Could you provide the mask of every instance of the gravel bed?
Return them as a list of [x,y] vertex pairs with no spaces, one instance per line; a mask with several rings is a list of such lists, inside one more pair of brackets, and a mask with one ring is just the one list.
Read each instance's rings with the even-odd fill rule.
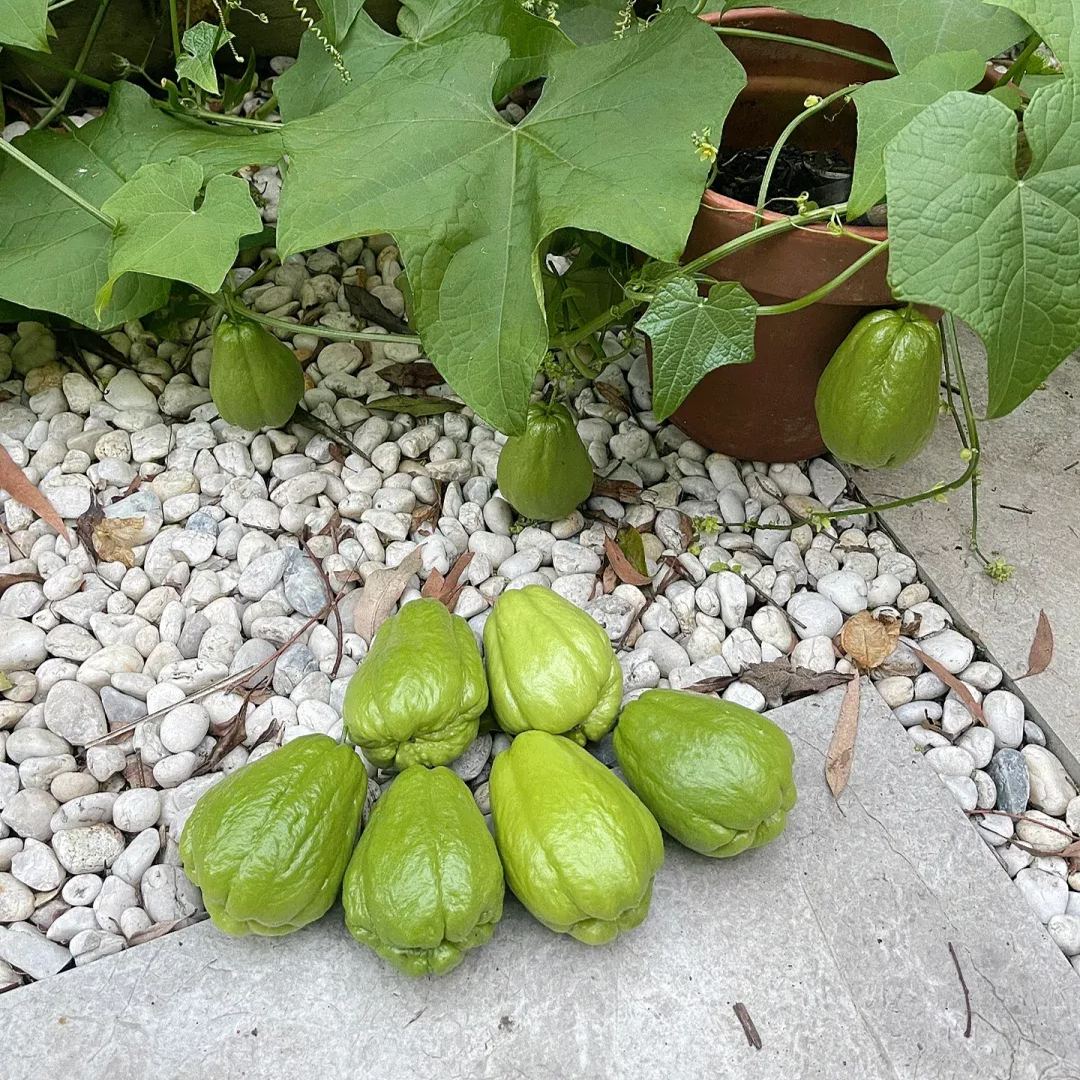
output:
[[[99,959],[203,917],[200,895],[178,866],[179,832],[199,796],[225,774],[310,731],[340,737],[343,692],[368,646],[352,629],[363,579],[420,547],[423,567],[401,600],[415,599],[424,580],[472,551],[455,607],[479,637],[490,606],[503,589],[547,585],[596,618],[617,648],[628,694],[736,675],[722,695],[760,712],[769,705],[761,690],[737,677],[753,664],[784,658],[815,673],[852,670],[832,644],[845,619],[861,611],[892,612],[905,629],[892,656],[872,675],[878,690],[963,808],[1003,810],[974,824],[1078,972],[1080,968],[1080,862],[1057,855],[1080,834],[1080,796],[1021,702],[919,581],[917,566],[863,513],[820,533],[792,519],[850,505],[845,477],[827,460],[768,466],[709,452],[651,415],[646,359],[610,336],[605,396],[582,382],[572,395],[580,432],[605,491],[566,519],[543,525],[519,521],[494,484],[502,437],[464,410],[422,420],[371,410],[365,402],[398,391],[379,371],[421,358],[414,345],[327,343],[301,330],[290,341],[311,378],[304,405],[318,421],[253,434],[220,421],[207,390],[210,354],[206,328],[189,321],[177,340],[160,340],[136,323],[106,337],[125,365],[86,352],[74,363],[69,344],[33,322],[0,339],[0,442],[84,541],[69,543],[13,499],[5,502],[0,567],[6,586],[0,595],[0,667],[13,685],[0,696],[0,991]],[[404,311],[396,249],[384,235],[292,257],[244,296],[257,312],[356,330],[342,287],[363,267],[368,288],[396,314]],[[604,541],[622,523],[642,530],[651,586],[620,584],[606,564]],[[482,734],[454,765],[487,814],[490,760],[510,744],[505,734]],[[910,642],[957,676],[983,704],[988,726],[977,726],[954,692],[915,657]],[[369,809],[389,777],[369,767]],[[337,595],[343,633],[327,608],[327,586]],[[614,766],[609,736],[591,750]],[[351,448],[327,437],[327,426],[347,434]],[[106,562],[92,548],[115,543]],[[745,529],[748,519],[783,527]]]

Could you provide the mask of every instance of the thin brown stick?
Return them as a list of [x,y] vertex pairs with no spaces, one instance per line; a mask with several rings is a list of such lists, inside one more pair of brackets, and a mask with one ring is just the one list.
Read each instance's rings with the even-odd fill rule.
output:
[[762,1048],[762,1041],[754,1023],[745,1005],[741,1002],[736,1002],[733,1007],[736,1015],[739,1020],[749,1044],[758,1051]]
[[952,958],[963,991],[966,1013],[966,1024],[964,1032],[964,1038],[970,1038],[972,1033],[972,1014],[969,991],[962,971],[956,951],[952,943],[948,942],[948,949]]

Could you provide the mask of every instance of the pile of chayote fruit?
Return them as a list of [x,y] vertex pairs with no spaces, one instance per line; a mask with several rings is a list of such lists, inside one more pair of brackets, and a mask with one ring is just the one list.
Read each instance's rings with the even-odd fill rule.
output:
[[[283,935],[319,919],[341,894],[350,933],[400,969],[412,974],[445,973],[457,965],[467,949],[487,942],[502,913],[505,880],[523,905],[546,927],[590,944],[604,943],[643,922],[664,852],[660,827],[689,848],[708,856],[731,856],[779,835],[795,802],[791,742],[771,721],[737,704],[684,692],[651,689],[621,710],[622,673],[605,631],[588,615],[544,587],[531,586],[501,594],[483,628],[486,668],[469,625],[434,599],[416,599],[383,624],[349,686],[344,703],[345,732],[371,765],[399,773],[375,805],[357,843],[369,776],[355,749],[322,735],[303,736],[230,774],[201,797],[184,828],[180,848],[185,872],[200,888],[213,923],[231,934]],[[515,738],[490,768],[490,795],[495,838],[465,783],[446,767],[473,742],[488,704],[499,727]],[[618,718],[613,744],[627,784],[582,747],[610,731]]]

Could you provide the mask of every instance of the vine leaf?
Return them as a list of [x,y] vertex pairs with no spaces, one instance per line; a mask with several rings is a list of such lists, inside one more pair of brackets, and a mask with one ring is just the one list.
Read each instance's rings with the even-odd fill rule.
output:
[[323,15],[321,29],[333,44],[339,45],[358,14],[364,6],[364,0],[317,0],[319,8]]
[[525,10],[519,0],[405,0],[397,20],[402,37],[384,31],[357,5],[338,0],[332,5],[342,9],[319,26],[338,47],[351,80],[346,84],[322,44],[309,32],[302,37],[297,63],[275,82],[282,116],[286,121],[310,115],[329,106],[372,77],[395,57],[478,32],[505,38],[511,51],[499,74],[493,97],[498,99],[517,86],[545,73],[551,57],[574,46],[556,25]]
[[[117,283],[107,307],[97,311],[97,293],[110,277],[108,264],[113,240],[111,230],[17,162],[4,158],[0,167],[0,297],[27,307],[65,315],[92,329],[107,329],[160,307],[167,301],[170,287],[165,279],[129,273]],[[206,176],[230,172],[246,164],[275,162],[281,155],[281,138],[276,132],[251,136],[175,119],[154,108],[147,93],[127,82],[114,85],[107,114],[70,133],[34,132],[17,139],[16,146],[89,201],[99,207],[144,165],[186,156],[198,162]]]
[[1075,5],[1075,0],[987,0],[990,4],[1010,10],[1025,20],[1050,47],[1057,58],[1067,69],[1072,70],[1073,60],[1080,62],[1080,14]]
[[651,338],[653,369],[653,410],[658,420],[665,420],[679,407],[691,389],[709,372],[725,365],[747,363],[753,360],[757,302],[735,282],[721,282],[713,285],[707,298],[699,295],[696,283],[689,276],[683,275],[661,286],[638,327]]
[[1024,129],[1032,162],[1022,177],[1016,169],[1019,122],[1009,107],[994,99],[958,92],[949,93],[917,116],[886,148],[891,249],[889,276],[895,294],[901,299],[938,305],[966,322],[979,333],[988,352],[989,417],[1006,415],[1035,390],[1054,369],[1080,345],[1080,81],[1064,77],[1035,93],[1025,113]]
[[[896,65],[902,71],[912,68],[924,57],[937,53],[974,49],[984,58],[994,56],[1028,36],[1029,28],[1014,12],[970,0],[922,0],[917,6],[903,0],[806,0],[784,0],[783,9],[790,12],[862,27],[875,33],[885,42]],[[742,0],[727,7],[758,7],[755,0]],[[1045,0],[1031,0],[1031,5],[1040,4]],[[1066,3],[1070,0],[1054,0]]]
[[886,197],[884,151],[886,144],[926,107],[950,91],[968,89],[979,83],[985,72],[984,58],[978,51],[970,50],[962,53],[941,53],[926,57],[907,72],[889,79],[873,81],[860,87],[853,95],[858,111],[858,136],[853,178],[847,213],[849,219],[857,218]]
[[0,0],[0,45],[4,44],[17,46],[40,52],[50,52],[47,36],[48,20],[47,14],[48,0]]
[[[316,116],[285,125],[284,141],[291,160],[279,206],[278,248],[283,257],[348,236],[392,232],[405,259],[414,306],[413,321],[435,366],[482,418],[510,435],[522,432],[534,375],[549,345],[538,253],[548,235],[565,226],[599,231],[658,258],[678,259],[699,203],[706,168],[693,150],[692,133],[723,117],[744,82],[743,70],[704,22],[678,11],[623,39],[554,57],[542,98],[517,127],[505,123],[491,107],[493,80],[509,53],[506,42],[480,34],[397,56],[364,86]],[[685,94],[687,83],[701,87],[701,93]]]
[[194,209],[204,182],[203,168],[193,158],[181,157],[169,162],[142,166],[132,178],[102,204],[101,210],[117,220],[109,262],[110,277],[97,297],[99,310],[107,306],[116,280],[129,271],[183,281],[210,293],[217,292],[236,258],[240,237],[260,231],[263,219],[251,199],[248,183],[236,177],[219,174],[209,180],[200,206]]
[[181,41],[185,53],[176,59],[176,70],[179,77],[189,79],[205,91],[216,95],[219,90],[218,78],[214,62],[216,52],[234,38],[234,34],[220,26],[201,21],[186,30]]

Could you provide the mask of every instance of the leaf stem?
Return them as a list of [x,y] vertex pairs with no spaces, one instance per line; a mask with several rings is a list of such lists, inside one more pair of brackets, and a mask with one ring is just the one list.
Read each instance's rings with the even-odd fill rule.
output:
[[253,311],[236,302],[234,306],[239,314],[272,329],[282,330],[292,333],[307,333],[317,337],[335,341],[369,341],[383,343],[394,343],[421,344],[420,336],[408,334],[394,334],[367,330],[347,331],[316,325],[306,325],[292,322]]
[[1019,86],[1026,72],[1027,66],[1031,58],[1042,43],[1042,38],[1037,32],[1033,32],[1028,38],[1022,51],[1018,55],[998,82],[998,86],[1008,86],[1011,82]]
[[20,59],[24,60],[66,76],[85,86],[107,93],[111,90],[111,84],[64,65],[47,54],[34,52],[15,46],[6,46],[5,48]]
[[230,114],[219,113],[199,108],[187,110],[177,110],[166,101],[153,101],[156,107],[177,116],[197,119],[225,125],[246,127],[258,130],[279,131],[283,125],[279,122],[264,121],[249,117],[234,116]]
[[9,155],[71,201],[111,230],[116,227],[116,221],[104,213],[32,159],[5,140],[0,140],[0,151]]
[[34,126],[35,131],[49,127],[55,118],[65,110],[89,56],[90,51],[97,37],[105,15],[112,0],[99,0],[98,6],[74,65],[74,69],[65,86],[50,108]]
[[722,37],[757,39],[798,46],[839,56],[856,61],[895,75],[898,70],[894,64],[871,56],[823,42],[778,33],[720,25],[713,27],[717,34]]
[[840,273],[811,292],[786,303],[758,307],[757,316],[782,315],[797,311],[812,305],[831,293],[860,271],[865,266],[887,250],[889,246],[889,239],[878,242],[847,267]]
[[174,63],[179,60],[183,53],[179,29],[179,20],[176,0],[169,0],[169,13],[172,44],[174,55]]
[[783,130],[773,146],[766,164],[759,189],[754,218],[754,228],[757,229],[761,224],[769,186],[782,150],[799,126],[808,119],[821,112],[836,101],[849,95],[857,88],[859,84],[849,84],[808,106],[791,120]]

